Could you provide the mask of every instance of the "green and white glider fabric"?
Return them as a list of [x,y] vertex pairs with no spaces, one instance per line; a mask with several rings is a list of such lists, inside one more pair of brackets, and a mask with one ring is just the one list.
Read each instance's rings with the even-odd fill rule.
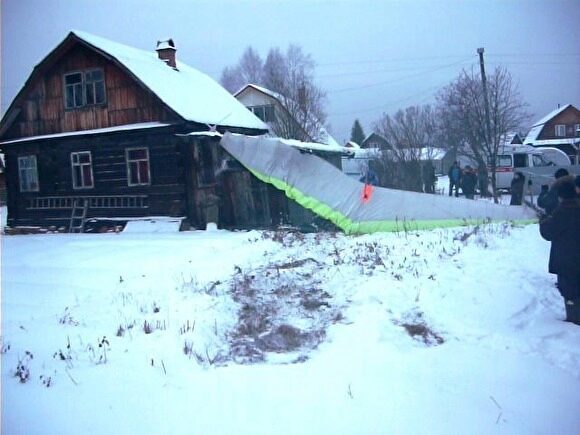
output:
[[287,196],[322,217],[331,221],[348,234],[357,234],[388,231],[423,229],[464,225],[488,220],[499,221],[531,221],[535,216],[534,211],[526,207],[497,205],[490,202],[375,187],[369,192],[367,186],[365,199],[365,184],[347,176],[334,166],[319,157],[299,150],[278,138],[255,137],[226,133],[221,140],[221,146],[258,178],[285,192]]

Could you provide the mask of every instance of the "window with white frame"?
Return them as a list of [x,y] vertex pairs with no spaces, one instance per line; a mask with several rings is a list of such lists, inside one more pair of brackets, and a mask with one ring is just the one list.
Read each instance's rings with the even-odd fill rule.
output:
[[575,124],[574,129],[574,136],[580,136],[580,124]]
[[275,109],[274,105],[264,105],[262,106],[253,106],[247,107],[259,118],[265,122],[275,122],[276,120]]
[[39,191],[38,175],[36,155],[29,155],[25,156],[18,157],[18,166],[19,174],[20,192],[34,192]]
[[65,108],[70,109],[78,108],[88,105],[96,105],[106,103],[104,73],[102,69],[92,69],[90,70],[68,73],[64,75],[64,84],[65,90],[64,94],[65,102]]
[[563,124],[559,124],[555,125],[555,135],[558,137],[565,137],[566,135],[566,126]]
[[150,169],[148,148],[130,148],[126,150],[127,175],[128,186],[149,185],[150,183]]
[[86,189],[94,187],[94,183],[92,165],[92,160],[90,151],[84,151],[80,152],[75,152],[71,153],[71,162],[73,185],[73,189]]

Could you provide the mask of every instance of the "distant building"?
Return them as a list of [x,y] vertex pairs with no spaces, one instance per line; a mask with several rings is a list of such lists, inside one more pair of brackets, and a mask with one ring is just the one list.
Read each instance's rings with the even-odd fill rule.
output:
[[[253,84],[247,84],[233,95],[239,101],[270,127],[270,131],[275,134],[279,129],[277,124],[282,124],[286,126],[285,131],[295,132],[286,139],[295,139],[306,142],[317,142],[332,146],[339,147],[340,145],[321,124],[318,134],[314,137],[303,129],[286,108],[284,103],[285,97],[278,93],[270,90],[264,87]],[[319,123],[315,120],[313,120],[314,125]]]
[[565,152],[569,157],[572,162],[578,164],[580,156],[580,111],[570,103],[553,111],[534,123],[531,129],[524,140],[524,144],[540,147],[555,147]]
[[364,149],[369,149],[373,148],[376,149],[385,150],[392,149],[386,138],[381,135],[377,133],[373,132],[368,135],[359,146]]

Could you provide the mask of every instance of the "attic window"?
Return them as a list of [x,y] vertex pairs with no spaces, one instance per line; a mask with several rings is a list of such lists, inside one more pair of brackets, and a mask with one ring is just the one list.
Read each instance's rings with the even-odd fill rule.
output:
[[68,73],[64,75],[65,96],[65,105],[66,109],[72,109],[82,107],[88,105],[93,105],[104,104],[106,101],[105,91],[104,74],[102,69],[92,69],[87,71]]
[[258,118],[265,122],[276,122],[275,109],[273,105],[264,105],[262,106],[252,106],[248,107]]
[[566,126],[563,124],[559,124],[555,125],[555,136],[560,137],[565,137],[566,135]]

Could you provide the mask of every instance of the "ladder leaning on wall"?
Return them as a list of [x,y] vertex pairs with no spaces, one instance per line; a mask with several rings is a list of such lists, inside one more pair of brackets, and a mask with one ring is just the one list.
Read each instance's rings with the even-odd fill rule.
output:
[[87,199],[74,199],[69,229],[69,233],[80,233],[84,232],[84,227],[89,203]]

